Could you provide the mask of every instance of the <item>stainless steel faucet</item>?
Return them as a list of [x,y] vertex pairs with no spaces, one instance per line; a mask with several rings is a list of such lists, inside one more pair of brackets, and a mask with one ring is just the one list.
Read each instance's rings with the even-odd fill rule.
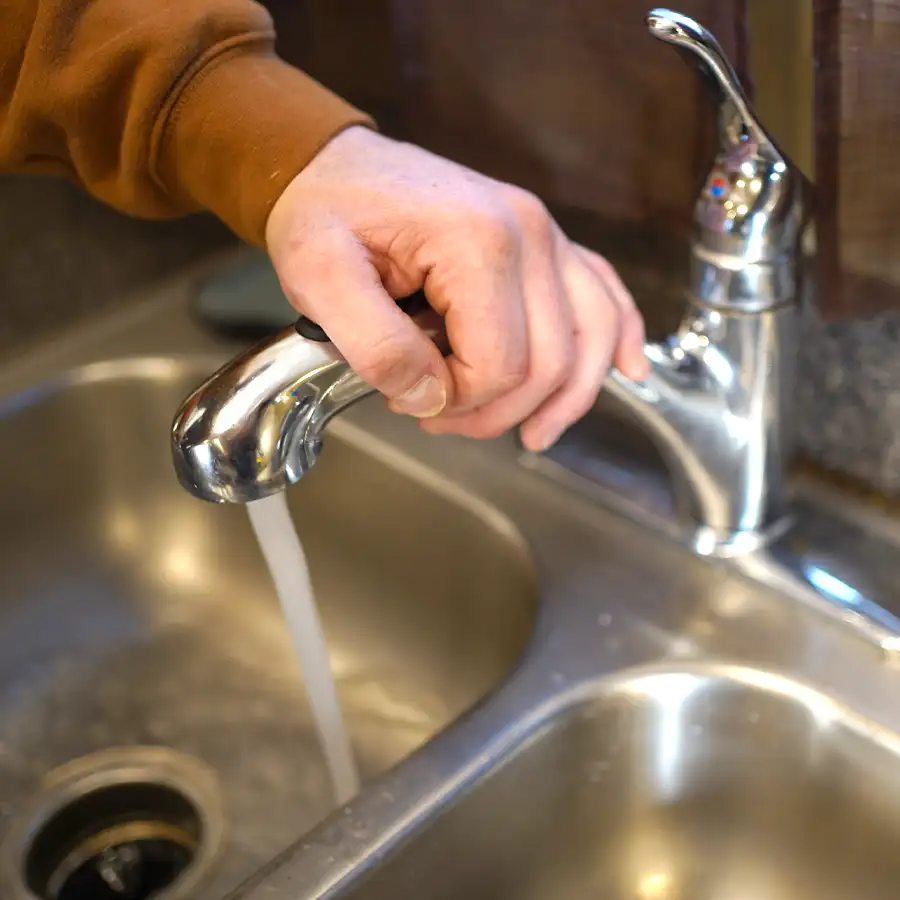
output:
[[810,217],[811,189],[804,175],[783,154],[755,116],[734,71],[714,36],[688,17],[661,8],[646,16],[651,35],[679,49],[698,69],[715,94],[719,148],[695,206],[687,310],[677,333],[665,342],[646,346],[652,374],[639,385],[612,371],[608,389],[642,425],[667,459],[681,517],[697,528],[697,542],[711,552],[732,553],[754,546],[783,525],[788,510],[784,470],[791,450],[790,402],[794,384],[795,328],[804,271],[801,240]]
[[815,488],[816,502],[788,488],[799,314],[810,285],[806,277],[813,246],[812,185],[780,149],[754,113],[734,71],[714,36],[693,20],[666,9],[654,9],[646,18],[651,35],[677,48],[698,70],[714,94],[719,149],[695,205],[686,311],[677,332],[664,342],[646,345],[652,374],[639,385],[611,371],[605,391],[619,412],[625,412],[654,443],[665,465],[661,478],[656,464],[635,461],[633,446],[618,455],[611,448],[609,434],[600,433],[585,419],[544,456],[525,455],[523,461],[647,525],[669,534],[675,540],[859,632],[895,662],[900,662],[900,599],[896,590],[896,565],[892,545],[861,521],[850,522]]

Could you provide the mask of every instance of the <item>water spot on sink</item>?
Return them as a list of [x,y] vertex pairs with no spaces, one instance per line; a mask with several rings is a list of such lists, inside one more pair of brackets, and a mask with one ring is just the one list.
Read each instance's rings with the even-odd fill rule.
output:
[[604,613],[598,616],[597,622],[599,626],[604,627],[608,627],[612,622],[612,615],[608,613]]
[[696,646],[689,638],[677,637],[672,640],[670,644],[670,655],[676,658],[681,658],[693,656],[696,652]]
[[565,683],[565,676],[561,673],[552,673],[551,680],[554,685],[561,685]]
[[758,723],[760,717],[758,712],[753,712],[748,715],[748,722],[752,724]]

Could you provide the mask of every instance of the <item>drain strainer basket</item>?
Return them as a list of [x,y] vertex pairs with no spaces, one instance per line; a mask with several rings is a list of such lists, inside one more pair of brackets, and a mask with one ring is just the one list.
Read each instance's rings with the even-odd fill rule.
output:
[[201,761],[165,747],[115,748],[73,760],[50,772],[28,804],[14,814],[9,832],[0,847],[0,898],[11,900],[188,900],[214,868],[224,839],[224,809],[214,772]]

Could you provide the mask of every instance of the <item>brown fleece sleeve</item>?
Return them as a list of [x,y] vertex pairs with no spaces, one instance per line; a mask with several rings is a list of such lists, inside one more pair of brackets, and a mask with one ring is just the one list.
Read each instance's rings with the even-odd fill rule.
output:
[[284,188],[330,138],[351,124],[374,126],[372,120],[275,56],[273,22],[264,7],[253,0],[0,0],[0,171],[65,174],[108,205],[138,218],[172,218],[205,209],[215,214],[246,241],[262,245],[268,213]]

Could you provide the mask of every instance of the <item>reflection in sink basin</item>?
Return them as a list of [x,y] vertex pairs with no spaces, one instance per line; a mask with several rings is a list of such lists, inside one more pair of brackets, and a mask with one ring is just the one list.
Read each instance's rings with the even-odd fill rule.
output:
[[[169,457],[168,428],[176,405],[207,370],[162,358],[91,366],[58,383],[7,402],[0,425],[0,458],[5,472],[0,560],[3,576],[0,641],[0,831],[48,770],[74,757],[115,745],[169,745],[201,758],[217,772],[224,789],[230,831],[221,871],[202,896],[219,897],[330,812],[329,783],[314,736],[287,631],[244,510],[195,501],[177,485]],[[333,428],[327,451],[313,473],[291,492],[290,502],[309,560],[347,720],[364,778],[386,770],[490,691],[518,659],[533,627],[536,591],[529,559],[505,520],[435,477],[419,476],[396,451],[379,450],[346,426]]]
[[423,900],[585,900],[885,900],[896,895],[900,866],[895,839],[900,827],[900,772],[897,745],[812,692],[772,675],[721,667],[705,671],[671,671],[622,676],[594,698],[558,714],[373,871],[371,875],[340,895],[347,900],[383,900],[409,896]]

